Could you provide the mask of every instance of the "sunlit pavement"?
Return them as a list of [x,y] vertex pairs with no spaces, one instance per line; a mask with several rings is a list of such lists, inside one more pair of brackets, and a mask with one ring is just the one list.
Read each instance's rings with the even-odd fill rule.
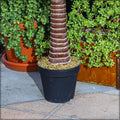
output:
[[42,94],[42,87],[39,73],[37,72],[22,72],[11,70],[5,67],[4,63],[1,60],[1,113],[1,119],[82,119],[80,120],[87,119],[117,119],[119,120],[119,92],[116,88],[99,85],[92,84],[80,82],[77,82],[76,88],[75,95],[74,99],[73,99],[68,102],[63,104],[61,103],[53,103],[47,102],[44,98]]

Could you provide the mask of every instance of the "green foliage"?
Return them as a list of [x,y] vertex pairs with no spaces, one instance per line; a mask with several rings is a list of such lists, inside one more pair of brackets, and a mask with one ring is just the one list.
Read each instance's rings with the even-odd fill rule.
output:
[[[27,59],[27,57],[22,55],[21,51],[20,42],[20,38],[22,35],[25,45],[26,46],[30,48],[33,46],[36,48],[35,54],[39,57],[44,53],[48,52],[49,44],[49,32],[48,32],[50,28],[49,18],[50,16],[50,1],[46,0],[42,1],[44,0],[1,0],[1,6],[0,13],[1,11],[0,32],[0,42],[10,50],[10,49],[14,49],[16,56],[24,61],[28,60]],[[20,28],[18,24],[22,24],[20,23],[24,23],[25,30],[21,30],[21,26]],[[7,45],[4,41],[4,37],[7,37]],[[37,22],[38,27],[34,27],[34,23],[35,25]],[[30,39],[33,38],[34,38],[34,40]]]
[[[111,66],[111,68],[114,64],[114,62],[112,58],[111,59],[111,54],[120,50],[120,11],[119,13],[120,7],[120,1],[118,0],[93,0],[91,3],[91,0],[74,0],[72,8],[72,10],[70,13],[69,12],[67,25],[68,29],[68,40],[70,41],[70,45],[71,55],[74,55],[78,57],[78,59],[81,59],[83,64],[87,60],[88,62],[88,66],[91,67]],[[81,46],[80,47],[80,42],[83,42],[83,45]]]

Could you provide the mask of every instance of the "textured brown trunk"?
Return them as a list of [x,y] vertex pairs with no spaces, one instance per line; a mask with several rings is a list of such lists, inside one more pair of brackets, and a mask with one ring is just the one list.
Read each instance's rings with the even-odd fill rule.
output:
[[51,20],[50,41],[50,42],[49,59],[50,63],[55,64],[66,64],[70,62],[69,47],[67,39],[67,35],[66,22],[66,0],[51,0],[51,16],[50,20]]
[[[117,78],[116,85],[117,89],[120,89],[120,58],[118,56],[117,59]],[[120,54],[120,51],[118,51],[118,54]]]

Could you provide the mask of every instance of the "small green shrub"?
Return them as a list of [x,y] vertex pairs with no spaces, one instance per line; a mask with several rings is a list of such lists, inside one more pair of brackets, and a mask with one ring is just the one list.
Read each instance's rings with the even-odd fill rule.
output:
[[[17,57],[25,61],[27,60],[27,56],[23,56],[21,52],[20,42],[20,38],[22,35],[25,44],[28,48],[32,48],[30,47],[33,46],[36,48],[35,54],[39,57],[44,53],[48,52],[49,44],[49,37],[50,25],[49,21],[50,13],[50,1],[48,0],[7,0],[1,0],[1,6],[0,13],[1,11],[0,32],[1,30],[0,37],[0,42],[6,46],[8,50],[13,49],[14,49],[16,57]],[[17,25],[20,24],[24,22],[25,30],[20,30],[21,28]],[[7,37],[7,45],[4,41],[4,37]],[[34,23],[37,23],[38,27],[36,28],[34,27]],[[31,39],[31,38],[34,38],[33,43]]]
[[[120,50],[120,2],[119,0],[74,0],[72,8],[72,11],[69,13],[68,18],[67,27],[68,25],[68,39],[70,42],[70,49],[71,55],[73,55],[77,56],[77,58],[82,60],[82,63],[85,63],[86,59],[88,62],[88,66],[91,67],[111,66],[111,68],[114,64],[113,58],[112,60],[111,58],[111,54]],[[83,46],[80,46],[80,42],[83,42]]]

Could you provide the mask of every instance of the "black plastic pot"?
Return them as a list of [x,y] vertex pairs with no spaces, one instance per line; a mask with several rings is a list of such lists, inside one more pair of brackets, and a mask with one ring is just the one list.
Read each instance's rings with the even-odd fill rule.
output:
[[75,88],[77,79],[78,73],[80,69],[80,65],[79,65],[76,67],[70,69],[62,70],[52,70],[43,68],[38,65],[38,69],[41,76],[42,83],[43,87],[44,96],[47,101],[57,103],[64,103],[68,101],[74,97]]

